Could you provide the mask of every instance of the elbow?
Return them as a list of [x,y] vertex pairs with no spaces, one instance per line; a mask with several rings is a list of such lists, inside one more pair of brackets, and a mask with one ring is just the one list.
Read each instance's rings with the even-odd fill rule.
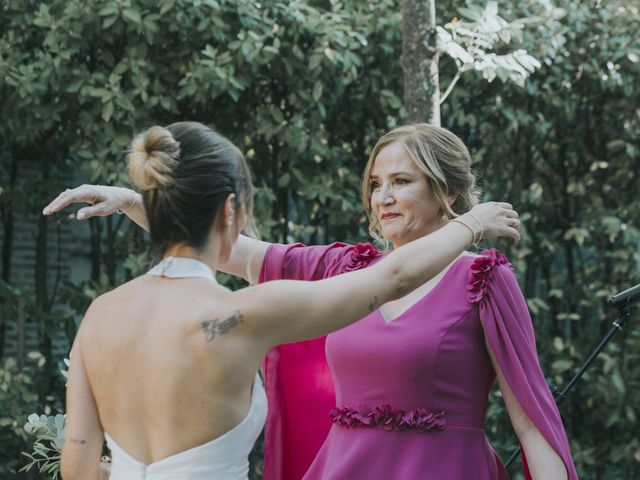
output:
[[512,427],[519,441],[523,445],[531,440],[535,441],[542,437],[539,431],[533,422],[525,415],[516,418],[512,418]]
[[390,269],[389,276],[392,287],[389,293],[390,297],[392,300],[400,298],[408,294],[418,286],[414,278],[411,277],[407,269],[402,268],[402,266],[395,266]]
[[513,429],[519,442],[523,446],[529,444],[532,440],[534,441],[538,439],[537,430],[533,427],[519,426],[512,424]]
[[535,425],[525,416],[517,418],[511,418],[512,427],[521,444],[523,439],[529,438],[537,432]]

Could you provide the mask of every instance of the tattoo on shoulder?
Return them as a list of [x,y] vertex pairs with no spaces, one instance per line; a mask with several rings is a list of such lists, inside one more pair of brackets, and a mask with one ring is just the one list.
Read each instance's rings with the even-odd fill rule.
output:
[[374,295],[374,297],[372,301],[369,305],[369,311],[372,312],[374,311],[378,304],[378,299],[376,295]]
[[206,341],[209,342],[213,341],[218,335],[221,336],[227,334],[235,327],[244,322],[244,317],[241,311],[236,311],[233,315],[223,320],[218,319],[202,321],[201,325]]
[[66,441],[75,444],[79,445],[83,445],[86,444],[86,440],[73,437],[68,437],[64,440]]

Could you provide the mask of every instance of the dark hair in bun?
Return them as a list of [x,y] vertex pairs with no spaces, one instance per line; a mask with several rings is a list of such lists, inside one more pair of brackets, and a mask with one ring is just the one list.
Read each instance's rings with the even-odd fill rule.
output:
[[179,122],[166,127],[154,126],[134,138],[127,159],[129,172],[133,182],[142,194],[149,224],[152,243],[163,251],[171,244],[184,241],[194,248],[201,248],[206,244],[211,227],[220,208],[230,193],[236,194],[236,213],[245,208],[249,225],[252,225],[253,191],[250,175],[244,156],[232,142],[204,125],[194,122]]

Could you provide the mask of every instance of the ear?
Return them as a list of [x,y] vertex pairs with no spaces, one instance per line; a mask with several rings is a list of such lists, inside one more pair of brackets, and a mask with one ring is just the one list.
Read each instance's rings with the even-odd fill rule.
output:
[[221,222],[222,226],[227,228],[234,224],[237,218],[236,205],[236,197],[235,193],[230,193],[225,200],[221,210],[220,209],[221,218]]

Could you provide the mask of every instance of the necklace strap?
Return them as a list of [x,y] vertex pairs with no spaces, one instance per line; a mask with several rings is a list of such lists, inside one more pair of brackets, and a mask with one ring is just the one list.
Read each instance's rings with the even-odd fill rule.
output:
[[216,283],[215,277],[210,267],[202,261],[194,258],[173,256],[169,256],[164,258],[155,266],[148,271],[146,275],[162,276],[172,278],[206,278]]

